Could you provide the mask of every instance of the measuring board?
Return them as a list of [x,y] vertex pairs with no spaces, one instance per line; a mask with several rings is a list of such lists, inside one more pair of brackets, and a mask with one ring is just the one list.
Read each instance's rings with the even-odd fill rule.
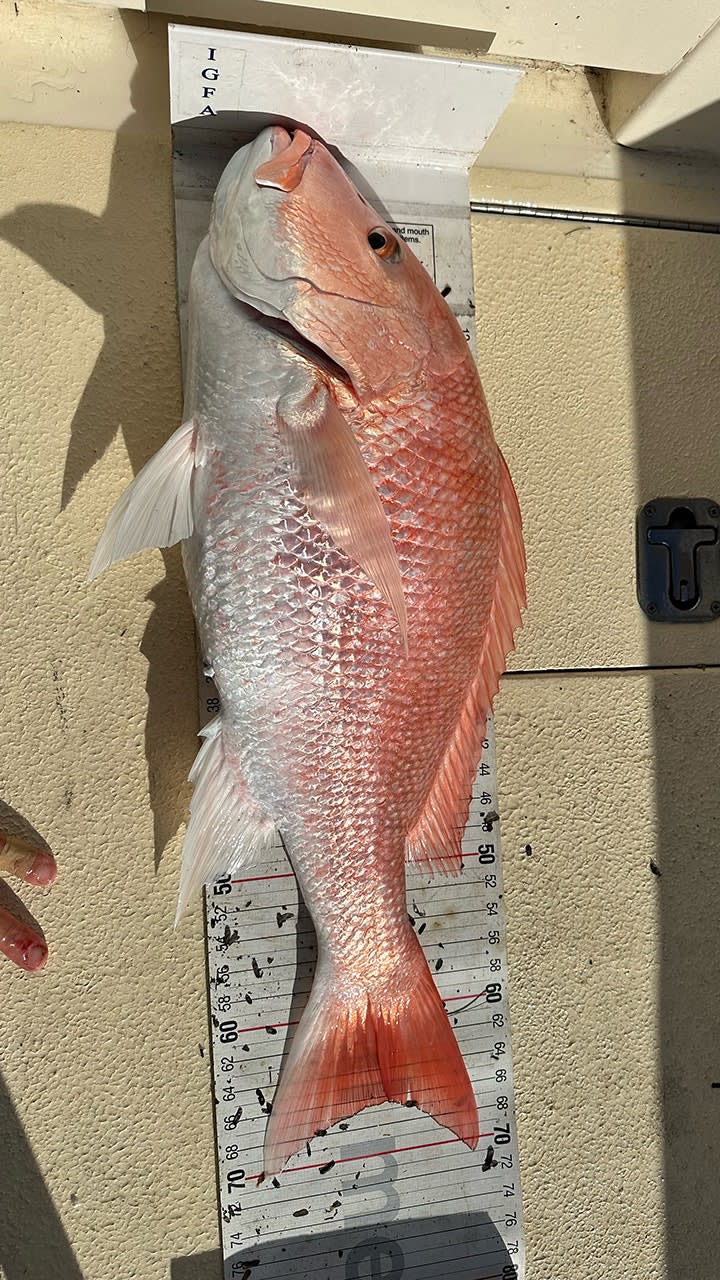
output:
[[[222,1239],[226,1280],[366,1280],[523,1280],[525,1267],[513,1093],[493,729],[491,720],[463,841],[464,869],[460,879],[434,879],[408,868],[408,912],[440,991],[475,1089],[481,1123],[481,1138],[475,1153],[417,1109],[388,1104],[363,1111],[310,1142],[275,1178],[264,1178],[262,1149],[267,1120],[282,1063],[310,991],[317,953],[313,928],[279,839],[264,860],[235,877],[222,875],[206,888],[208,964]],[[512,68],[497,68],[501,88],[490,106],[478,89],[478,64],[232,33],[171,26],[170,35],[179,308],[183,330],[189,273],[196,248],[207,230],[212,193],[232,152],[265,124],[270,100],[278,117],[309,120],[350,159],[351,176],[413,249],[446,297],[474,349],[474,323],[467,169],[511,93],[518,75]],[[397,127],[393,159],[373,153],[360,133],[383,98],[382,77],[396,89],[402,84],[409,122],[405,150]],[[322,95],[307,105],[314,65],[316,79],[362,84],[367,109],[359,122],[343,118],[344,97],[332,122],[322,116]],[[201,718],[206,723],[219,709],[217,691],[200,666]],[[471,112],[475,134],[463,151],[457,117]],[[465,85],[455,114],[454,75]],[[219,111],[202,121],[209,100]],[[426,120],[424,149],[416,143]]]
[[318,1280],[382,1277],[414,1280],[523,1280],[524,1264],[518,1159],[513,1101],[503,903],[493,732],[490,723],[463,843],[464,869],[460,879],[432,880],[411,869],[408,874],[408,912],[434,974],[475,1089],[482,1133],[475,1153],[419,1111],[388,1104],[363,1112],[309,1143],[276,1178],[260,1180],[265,1127],[284,1050],[308,997],[315,961],[315,935],[294,876],[279,843],[264,865],[239,878],[221,877],[207,889],[207,926],[221,1216],[227,1280],[278,1280],[310,1274]]

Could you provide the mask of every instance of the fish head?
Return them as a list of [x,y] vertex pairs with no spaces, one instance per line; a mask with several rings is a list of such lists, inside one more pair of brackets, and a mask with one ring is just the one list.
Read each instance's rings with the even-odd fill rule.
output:
[[367,399],[402,385],[423,371],[449,373],[464,357],[465,342],[450,309],[411,250],[360,193],[325,145],[299,128],[292,133],[278,126],[266,130],[231,159],[217,187],[210,230],[210,254],[216,270],[231,293],[266,315],[285,321],[305,340],[342,368],[360,398]]

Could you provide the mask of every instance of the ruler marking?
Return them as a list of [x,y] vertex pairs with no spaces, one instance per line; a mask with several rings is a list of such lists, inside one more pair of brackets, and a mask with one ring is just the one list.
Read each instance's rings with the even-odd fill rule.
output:
[[[473,1199],[482,1198],[484,1210],[489,1207],[497,1214],[506,1200],[505,1194],[498,1191],[491,1193],[484,1191],[477,1191],[474,1196],[450,1196],[437,1201],[434,1184],[425,1188],[427,1194],[431,1199],[431,1204],[444,1207],[470,1204]],[[323,1184],[323,1187],[314,1191],[310,1189],[309,1182],[296,1188],[298,1195],[283,1196],[283,1203],[289,1206],[300,1203],[306,1205],[316,1211],[322,1211],[323,1203],[334,1194],[333,1189]],[[266,1184],[261,1182],[256,1188],[247,1188],[251,1195],[265,1196]],[[278,1194],[287,1189],[282,1186],[276,1187],[271,1183],[267,1183],[269,1192]],[[272,1199],[269,1195],[264,1202],[266,1208],[272,1208]],[[416,1207],[425,1208],[428,1201],[417,1201]],[[438,1231],[424,1232],[424,1237],[441,1233]],[[442,1176],[442,1169],[438,1168],[435,1172],[436,1177]],[[288,1230],[298,1230],[293,1224],[288,1223]],[[447,1172],[459,1172],[455,1168]],[[423,1175],[419,1173],[414,1177],[419,1178]]]
[[[444,1249],[442,1255],[436,1260],[430,1260],[426,1265],[437,1266],[439,1261],[442,1265],[449,1262],[475,1266],[478,1260],[466,1253],[450,1256]],[[466,1271],[462,1277],[459,1272],[454,1272],[450,1280],[504,1280],[508,1273],[484,1273],[481,1277],[474,1274],[469,1275]],[[327,1263],[327,1253],[312,1252],[314,1253],[303,1253],[302,1260],[303,1266],[316,1261]],[[478,1235],[473,1244],[481,1243],[485,1239],[497,1239],[493,1233],[488,1235]],[[489,1249],[484,1251],[488,1261],[502,1251]],[[248,1242],[247,1248],[250,1254],[257,1249],[257,1243]],[[295,1225],[293,1229],[296,1234],[299,1226]],[[406,1253],[405,1256],[413,1256]],[[241,1255],[232,1255],[238,1257]]]
[[231,883],[236,884],[242,884],[247,883],[268,881],[287,878],[296,879],[294,872],[290,871],[289,872],[268,874],[257,876],[237,878],[232,878]]
[[[492,1222],[492,1212],[499,1214],[509,1199],[504,1192],[496,1191],[492,1193],[484,1189],[459,1196],[451,1196],[438,1201],[436,1194],[435,1179],[444,1177],[444,1168],[440,1165],[433,1173],[433,1184],[425,1188],[427,1199],[415,1199],[414,1208],[426,1208],[428,1204],[438,1207],[443,1207],[448,1215],[459,1207],[465,1210],[473,1206],[480,1212],[487,1212]],[[322,1212],[327,1198],[337,1196],[333,1187],[323,1184],[323,1188],[313,1191],[307,1181],[296,1186],[297,1195],[287,1194],[288,1190],[284,1184],[277,1187],[268,1182],[269,1191],[279,1197],[282,1191],[282,1205],[293,1214],[292,1206],[301,1204],[316,1212]],[[266,1183],[258,1182],[255,1188],[242,1186],[243,1192],[249,1191],[251,1195],[265,1196]],[[404,1175],[404,1180],[410,1182],[421,1179],[424,1175],[421,1171],[415,1174]],[[263,1200],[264,1208],[272,1210],[273,1203],[271,1195]],[[462,1167],[448,1167],[447,1175],[463,1172]],[[297,1227],[288,1221],[287,1230],[296,1231]]]
[[[420,1269],[427,1267],[437,1268],[439,1263],[445,1267],[450,1263],[473,1267],[477,1266],[477,1259],[474,1255],[477,1251],[477,1246],[486,1241],[494,1243],[497,1239],[497,1224],[490,1220],[491,1231],[481,1232],[480,1227],[487,1224],[466,1223],[465,1225],[475,1227],[474,1240],[467,1242],[468,1247],[474,1249],[472,1254],[465,1249],[461,1253],[448,1251],[446,1240],[441,1251],[436,1246],[431,1246],[437,1256],[426,1258],[428,1250],[419,1249],[411,1250],[405,1249],[403,1257],[407,1260],[422,1254],[427,1260],[416,1265]],[[303,1252],[302,1263],[306,1265],[317,1260],[327,1262],[327,1254],[316,1252],[311,1253]],[[482,1250],[490,1265],[496,1265],[489,1260],[496,1256],[507,1257],[505,1250],[491,1248]],[[297,1234],[299,1227],[297,1223],[287,1228],[280,1239]],[[503,1273],[494,1273],[483,1277],[473,1277],[473,1280],[493,1280],[493,1275],[503,1279]],[[257,1250],[257,1242],[248,1242],[246,1247],[250,1254]],[[454,1270],[449,1280],[462,1280],[458,1272]],[[329,1225],[327,1220],[316,1225],[321,1229]],[[415,1239],[424,1240],[425,1236],[419,1233]],[[313,1231],[312,1235],[320,1234],[320,1231]],[[436,1269],[432,1280],[438,1275]]]
[[[255,1032],[271,1029],[278,1029],[298,1025],[299,1019],[294,1019],[289,1021],[270,1023],[261,1023],[256,1025],[237,1028],[238,1036]],[[443,1003],[449,1003],[467,1000],[477,1001],[488,993],[482,992],[463,995],[447,996],[442,997]],[[244,997],[238,997],[230,1003],[245,1004]],[[283,993],[278,993],[274,996],[267,996],[267,999],[284,998]],[[465,1024],[466,1026],[479,1025],[483,1024]],[[309,994],[309,988],[302,994]]]
[[[437,1268],[438,1260],[444,1264],[455,1263],[477,1266],[477,1258],[473,1256],[484,1241],[497,1242],[499,1223],[488,1214],[482,1214],[486,1220],[481,1223],[465,1224],[475,1226],[475,1238],[469,1243],[473,1250],[473,1255],[466,1251],[460,1253],[448,1251],[446,1239],[440,1251],[437,1244],[413,1249],[406,1244],[404,1251],[405,1261],[410,1261],[414,1258],[423,1258],[414,1266],[419,1270],[428,1267]],[[318,1218],[311,1219],[309,1226],[312,1235],[320,1234],[334,1219],[327,1219],[323,1221]],[[287,1226],[278,1236],[280,1240],[297,1236],[298,1226],[296,1222]],[[484,1257],[489,1259],[496,1254],[506,1256],[504,1248],[495,1250],[491,1249],[483,1249]],[[302,1260],[305,1264],[315,1258],[324,1255],[312,1254],[303,1254]],[[414,1237],[422,1242],[428,1238],[427,1233]],[[460,1202],[435,1202],[440,1208],[449,1203],[455,1204]],[[245,1247],[251,1250],[255,1247],[249,1240]],[[481,1225],[491,1228],[486,1232],[481,1232]],[[454,1271],[448,1280],[456,1280],[456,1275]],[[313,1205],[312,1210],[316,1212],[323,1212]],[[348,1230],[356,1224],[347,1223]],[[440,1255],[428,1257],[429,1252]],[[433,1276],[434,1280],[438,1273],[435,1269]],[[307,1196],[302,1203],[308,1204]],[[431,1233],[441,1235],[442,1231]],[[483,1209],[476,1212],[483,1213]]]
[[[276,899],[270,903],[258,903],[247,906],[243,905],[232,905],[224,906],[216,901],[211,903],[209,909],[220,920],[224,919],[231,915],[244,918],[255,915],[259,912],[264,912],[268,914],[282,904],[277,903]],[[415,919],[417,924],[445,919],[441,903],[436,910],[431,910],[421,917],[414,916],[412,910],[407,913]],[[459,925],[465,916],[471,920],[479,914],[479,908],[475,907],[467,910],[459,909],[453,912],[452,925]],[[314,937],[314,933],[307,926],[301,931],[300,936]],[[251,933],[243,934],[243,942],[256,939]],[[277,936],[277,925],[275,931],[266,937],[272,938]],[[463,883],[473,883],[469,875]],[[241,883],[233,880],[232,884]],[[445,927],[450,927],[446,921]]]
[[[332,1143],[342,1140],[347,1136],[355,1139],[359,1138],[365,1140],[364,1135],[373,1134],[376,1139],[380,1131],[383,1142],[389,1140],[395,1132],[406,1133],[407,1123],[407,1117],[403,1115],[400,1107],[396,1117],[391,1114],[384,1119],[380,1128],[377,1123],[356,1126],[351,1130],[344,1130],[336,1133],[334,1129],[329,1131],[327,1137]],[[261,1140],[258,1144],[244,1146],[243,1149],[247,1156],[256,1152],[262,1153],[263,1145]],[[417,1112],[421,1119],[430,1127],[430,1131],[437,1130],[437,1127],[425,1113]],[[460,1150],[459,1154],[467,1161],[477,1158],[478,1152]],[[311,1141],[311,1150],[313,1145],[326,1139],[316,1136]],[[278,1177],[284,1177],[289,1170],[285,1169]],[[226,1138],[224,1143],[229,1143],[235,1139]],[[491,1177],[490,1170],[484,1176],[484,1178]],[[368,1112],[363,1114],[372,1115],[372,1108]],[[242,1126],[245,1116],[238,1127]],[[256,1094],[256,1088],[251,1091]],[[229,1111],[232,1115],[232,1105]],[[387,1104],[382,1104],[384,1108]],[[428,1156],[429,1160],[433,1156]]]
[[[474,1000],[480,999],[487,992],[479,992],[442,996],[443,1003]],[[275,993],[264,993],[263,998],[267,1000],[285,999],[285,993],[281,992]],[[246,1004],[244,997],[240,995],[236,997],[227,995],[226,997],[231,1003]],[[311,988],[309,985],[306,990],[299,991],[297,987],[295,989],[295,994],[309,994]],[[277,1026],[294,1025],[294,1021],[290,1023],[279,1023],[271,1024]],[[245,1031],[259,1028],[244,1028]],[[236,971],[237,976],[241,976],[240,971]]]
[[[454,1137],[400,1147],[389,1148],[375,1152],[369,1151],[355,1155],[344,1157],[339,1157],[333,1162],[337,1165],[344,1163],[389,1155],[395,1155],[406,1152],[442,1146],[452,1145],[462,1141],[459,1137]],[[322,1161],[315,1163],[302,1165],[288,1168],[284,1173],[297,1173],[305,1170],[321,1168],[328,1161]],[[258,1175],[248,1175],[248,1182],[263,1176],[263,1173]],[[493,1136],[492,1133],[478,1135],[481,1137]]]
[[[313,1190],[311,1179],[300,1180],[296,1188],[298,1194],[292,1195],[292,1189],[281,1183],[276,1187],[271,1179],[260,1180],[256,1177],[246,1179],[248,1183],[254,1180],[257,1184],[251,1194],[268,1195],[268,1204],[274,1193],[283,1192],[283,1204],[288,1206],[299,1202],[306,1203],[310,1201],[327,1198],[328,1188],[324,1182]],[[484,1206],[489,1205],[495,1195],[501,1204],[509,1197],[495,1188],[483,1185],[479,1187],[473,1192],[448,1197],[443,1203],[448,1204],[466,1203],[477,1197],[482,1197]],[[451,1165],[439,1164],[433,1171],[433,1176],[463,1174],[464,1165]],[[424,1174],[421,1167],[417,1172],[404,1173],[404,1180],[408,1182],[422,1178]],[[331,1161],[327,1161],[323,1164],[306,1166],[310,1171],[320,1168]],[[435,1203],[435,1192],[433,1186],[426,1189]],[[506,1171],[503,1176],[508,1176]]]
[[[278,1046],[278,1052],[264,1054],[262,1060],[262,1066],[257,1069],[262,1072],[266,1083],[261,1085],[262,1089],[274,1090],[275,1082],[271,1084],[267,1083],[267,1069],[277,1062],[281,1062],[285,1051],[284,1041],[282,1047]],[[493,1042],[493,1036],[479,1037],[460,1036],[461,1025],[457,1024],[453,1029],[461,1042],[461,1048],[464,1054],[472,1051],[476,1045],[481,1045],[485,1042]],[[247,1064],[241,1060],[237,1065],[241,1069],[245,1068],[243,1075],[247,1073]],[[235,1091],[244,1092],[252,1091],[253,1085],[244,1089]],[[471,1024],[469,1030],[473,1029],[479,1024]],[[472,1080],[474,1076],[472,1069],[469,1073]],[[234,1055],[226,1054],[227,1059]],[[220,1046],[224,1049],[228,1046]],[[496,1029],[495,1034],[500,1030]],[[507,1069],[503,1067],[498,1069]]]

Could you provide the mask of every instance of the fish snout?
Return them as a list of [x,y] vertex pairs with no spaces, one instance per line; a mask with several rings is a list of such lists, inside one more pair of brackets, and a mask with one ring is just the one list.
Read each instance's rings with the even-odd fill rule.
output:
[[291,192],[298,187],[314,149],[314,139],[299,128],[292,135],[279,125],[272,128],[272,155],[270,160],[260,165],[255,172],[255,181],[258,186],[272,187],[285,192]]

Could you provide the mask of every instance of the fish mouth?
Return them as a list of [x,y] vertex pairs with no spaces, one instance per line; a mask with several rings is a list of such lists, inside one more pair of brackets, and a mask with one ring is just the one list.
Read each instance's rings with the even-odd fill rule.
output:
[[257,185],[277,189],[286,193],[293,191],[299,186],[306,168],[315,150],[315,139],[300,129],[295,129],[292,134],[280,126],[273,126],[271,139],[272,153],[270,159],[258,166],[253,177]]

